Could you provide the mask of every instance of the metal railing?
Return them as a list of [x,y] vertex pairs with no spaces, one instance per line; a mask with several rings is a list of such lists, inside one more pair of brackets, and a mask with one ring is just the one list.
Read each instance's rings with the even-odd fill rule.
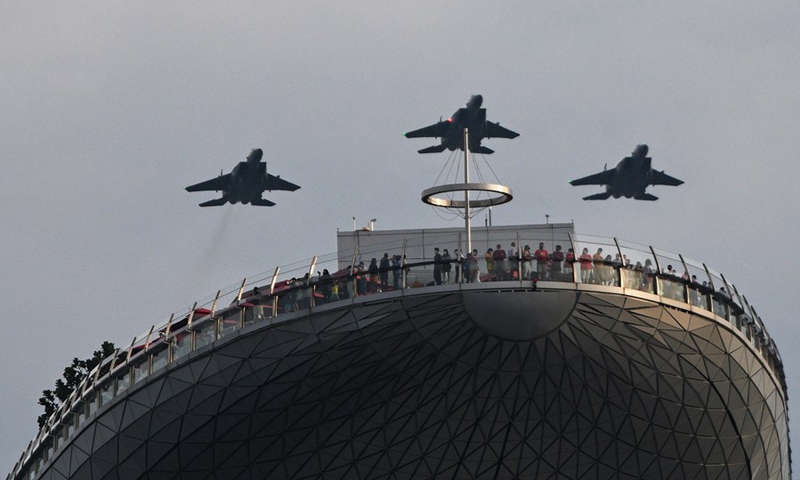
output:
[[[187,308],[185,314],[171,316],[166,322],[153,326],[124,344],[92,370],[77,389],[51,416],[8,475],[9,480],[32,479],[100,408],[112,402],[122,393],[172,363],[252,325],[268,322],[272,324],[310,312],[324,305],[355,300],[360,297],[444,285],[462,285],[491,282],[512,282],[527,289],[574,288],[578,285],[593,285],[585,288],[610,287],[649,294],[711,313],[730,323],[761,355],[786,391],[781,358],[756,311],[725,277],[701,263],[686,259],[681,255],[611,238],[567,234],[559,238],[525,238],[518,235],[494,241],[495,246],[483,253],[459,255],[460,245],[450,245],[449,258],[444,257],[445,243],[438,247],[436,237],[427,236],[425,250],[431,254],[424,258],[407,258],[410,241],[373,246],[368,250],[317,256],[244,279]],[[508,254],[513,242],[517,254]],[[434,248],[440,248],[439,257],[435,257]],[[499,245],[506,255],[496,253]]]

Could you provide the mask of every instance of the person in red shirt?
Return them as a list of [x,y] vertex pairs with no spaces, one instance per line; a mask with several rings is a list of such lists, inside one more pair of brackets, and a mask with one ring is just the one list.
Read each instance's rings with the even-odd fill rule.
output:
[[536,260],[537,272],[537,278],[540,280],[544,280],[547,272],[547,264],[549,256],[547,251],[544,247],[544,243],[540,241],[539,247],[534,253],[534,259]]
[[573,248],[569,248],[567,253],[565,257],[564,270],[564,275],[565,281],[571,282],[574,281],[574,270],[575,256]]
[[591,283],[592,269],[592,257],[589,253],[587,248],[583,248],[582,253],[579,258],[580,270],[580,277],[582,283]]

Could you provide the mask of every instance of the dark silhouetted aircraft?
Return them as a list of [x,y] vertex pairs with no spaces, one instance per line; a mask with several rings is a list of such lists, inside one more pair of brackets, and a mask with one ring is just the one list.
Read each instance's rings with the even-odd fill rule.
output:
[[663,185],[678,186],[685,182],[665,174],[663,171],[658,171],[651,168],[651,158],[647,157],[648,149],[647,145],[641,144],[635,148],[630,157],[626,157],[612,170],[608,170],[571,181],[570,184],[574,186],[587,185],[606,185],[606,192],[592,195],[582,198],[586,200],[605,200],[612,196],[616,198],[623,197],[651,201],[658,200],[656,196],[646,193],[645,189],[650,185]]
[[265,191],[279,190],[294,191],[301,187],[275,176],[266,173],[266,162],[260,162],[263,154],[262,149],[253,149],[247,157],[247,161],[238,163],[234,168],[232,172],[185,188],[188,192],[203,191],[223,191],[223,197],[198,204],[202,207],[220,206],[228,202],[232,204],[239,203],[260,206],[272,206],[276,204],[263,198],[261,194]]
[[446,149],[453,151],[457,148],[464,151],[464,128],[469,128],[470,151],[474,153],[490,154],[494,151],[481,145],[482,138],[505,138],[512,139],[520,135],[497,124],[486,120],[486,108],[480,108],[483,100],[481,95],[473,95],[470,99],[465,108],[460,108],[448,119],[420,129],[405,133],[405,137],[410,138],[428,137],[433,138],[441,138],[441,144],[432,146],[418,151],[420,153],[435,153],[442,152]]

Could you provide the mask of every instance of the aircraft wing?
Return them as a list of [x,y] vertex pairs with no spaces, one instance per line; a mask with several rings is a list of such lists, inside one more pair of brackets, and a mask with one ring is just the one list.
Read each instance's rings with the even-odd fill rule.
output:
[[604,170],[602,172],[577,179],[570,182],[570,184],[574,186],[587,185],[607,185],[611,183],[614,174],[614,170]]
[[486,128],[485,137],[490,138],[504,138],[511,139],[515,138],[520,135],[515,132],[501,126],[497,123],[486,121]]
[[295,191],[301,187],[288,181],[282,179],[278,176],[274,176],[268,173],[265,189],[270,191],[275,190]]
[[680,185],[684,183],[683,181],[668,175],[661,171],[652,170],[651,179],[651,185],[663,185],[676,186]]
[[227,174],[193,185],[186,187],[185,189],[190,192],[199,191],[217,191],[226,190],[230,179],[230,174]]
[[430,137],[437,138],[445,136],[449,129],[451,124],[449,121],[442,121],[435,124],[412,131],[404,134],[406,138],[415,138]]

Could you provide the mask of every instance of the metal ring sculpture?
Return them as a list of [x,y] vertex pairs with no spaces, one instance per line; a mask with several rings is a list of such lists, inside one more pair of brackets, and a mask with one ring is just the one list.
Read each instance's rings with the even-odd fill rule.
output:
[[453,200],[435,196],[443,193],[458,192],[480,191],[498,194],[487,199],[469,200],[469,208],[481,208],[509,203],[513,197],[511,189],[505,186],[497,184],[481,183],[460,183],[458,184],[449,184],[432,187],[427,189],[422,192],[422,201],[429,205],[447,208],[458,208],[462,209],[467,206],[465,200]]

